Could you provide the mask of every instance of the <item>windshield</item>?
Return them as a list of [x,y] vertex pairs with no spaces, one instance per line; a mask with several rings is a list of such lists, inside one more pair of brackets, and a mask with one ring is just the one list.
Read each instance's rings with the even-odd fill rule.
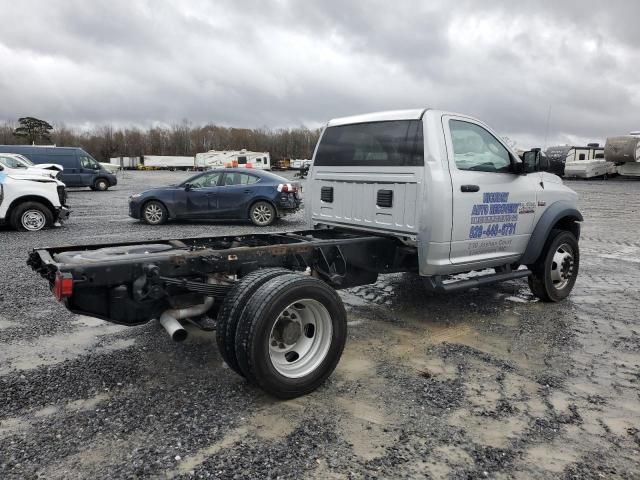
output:
[[27,166],[34,166],[35,164],[30,160],[26,157],[20,154],[16,154],[15,157],[21,161]]
[[15,157],[11,156],[0,156],[0,163],[8,168],[17,169],[25,169],[28,167],[21,160]]
[[401,120],[355,124],[341,126],[329,127],[325,130],[319,145],[315,160],[315,165],[320,166],[419,166],[424,165],[423,130],[421,120]]

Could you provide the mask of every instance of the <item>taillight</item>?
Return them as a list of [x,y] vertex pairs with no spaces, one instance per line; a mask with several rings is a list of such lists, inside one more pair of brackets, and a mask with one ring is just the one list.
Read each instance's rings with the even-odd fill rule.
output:
[[73,293],[73,276],[69,273],[63,273],[58,271],[56,274],[53,290],[54,295],[59,302],[64,298],[70,297]]
[[289,193],[294,193],[298,191],[298,187],[296,185],[288,184],[279,184],[277,188],[278,192]]

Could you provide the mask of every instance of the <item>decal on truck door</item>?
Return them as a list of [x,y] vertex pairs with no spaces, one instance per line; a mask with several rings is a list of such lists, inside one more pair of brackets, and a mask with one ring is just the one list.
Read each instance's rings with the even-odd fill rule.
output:
[[471,225],[468,238],[473,239],[490,238],[515,235],[516,231],[519,214],[526,214],[535,212],[535,205],[530,202],[524,203],[509,203],[509,192],[487,192],[483,194],[483,203],[473,204],[471,212]]

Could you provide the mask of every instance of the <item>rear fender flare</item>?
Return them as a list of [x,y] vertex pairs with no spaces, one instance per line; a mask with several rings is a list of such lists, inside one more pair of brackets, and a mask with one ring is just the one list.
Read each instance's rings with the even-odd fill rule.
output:
[[564,226],[571,226],[570,231],[575,234],[577,239],[579,239],[580,231],[580,226],[579,222],[583,221],[583,215],[576,209],[574,205],[567,201],[557,201],[550,206],[542,215],[534,229],[526,249],[523,255],[519,261],[520,264],[525,265],[533,264],[539,257],[542,251],[552,229],[560,223]]

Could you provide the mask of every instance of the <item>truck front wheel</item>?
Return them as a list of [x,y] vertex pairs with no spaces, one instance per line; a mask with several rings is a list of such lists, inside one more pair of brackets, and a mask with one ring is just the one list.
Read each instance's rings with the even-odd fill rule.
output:
[[344,348],[347,333],[346,314],[341,300],[336,291],[317,278],[296,274],[290,274],[277,277],[265,283],[249,300],[238,323],[235,348],[238,363],[246,378],[270,394],[283,399],[293,398],[310,393],[321,385],[335,369]]
[[21,231],[38,231],[53,224],[53,214],[46,206],[38,202],[26,202],[19,205],[14,209],[11,220],[11,223],[14,229]]
[[530,266],[532,273],[528,279],[529,285],[533,294],[545,302],[557,302],[567,297],[573,289],[577,278],[579,267],[579,247],[577,239],[571,232],[560,230],[553,230],[550,235],[540,257],[534,265]]

